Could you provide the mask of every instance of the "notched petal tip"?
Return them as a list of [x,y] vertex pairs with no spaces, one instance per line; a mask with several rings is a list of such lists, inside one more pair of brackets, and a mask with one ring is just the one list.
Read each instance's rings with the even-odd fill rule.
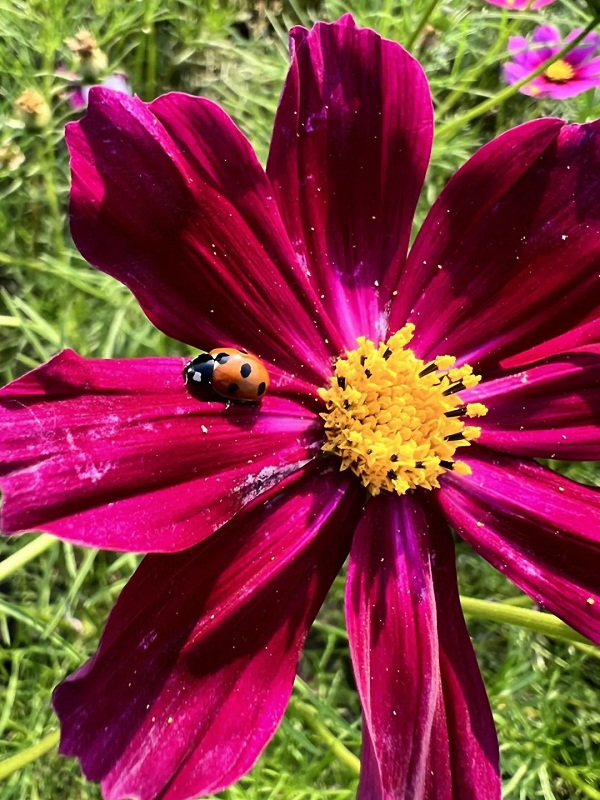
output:
[[352,14],[348,12],[334,22],[316,22],[312,28],[310,29],[300,25],[292,27],[289,32],[289,43],[290,59],[293,60],[297,53],[299,47],[304,42],[312,35],[319,35],[319,33],[324,27],[339,28],[357,28],[356,23]]
[[358,334],[380,339],[386,330],[386,304],[394,289],[405,257],[415,207],[429,159],[433,125],[432,101],[426,78],[420,64],[396,42],[387,40],[368,28],[357,28],[349,15],[334,23],[317,23],[310,32],[301,31],[301,46],[296,48],[277,113],[267,170],[284,221],[299,262],[310,275],[341,349],[353,347]]
[[[71,235],[81,254],[92,264],[125,284],[135,295],[150,321],[168,335],[200,349],[236,338],[250,351],[307,380],[321,380],[329,371],[329,351],[315,322],[307,284],[297,272],[294,254],[273,199],[272,188],[248,140],[220,107],[208,100],[180,93],[167,94],[149,104],[106,89],[98,89],[85,117],[69,129],[72,178],[70,209]],[[236,311],[243,306],[244,316]]]

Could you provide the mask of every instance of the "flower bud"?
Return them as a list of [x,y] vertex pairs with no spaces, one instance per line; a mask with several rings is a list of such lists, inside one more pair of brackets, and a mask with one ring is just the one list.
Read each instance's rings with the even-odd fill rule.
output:
[[11,172],[19,168],[25,162],[25,156],[20,148],[14,144],[7,143],[5,144],[0,144],[0,170],[6,170]]
[[96,40],[90,31],[83,29],[78,32],[75,37],[66,39],[65,42],[69,48],[77,58],[77,69],[81,77],[87,80],[95,81],[103,75],[107,69],[108,61],[106,54],[99,48]]
[[20,113],[21,119],[27,129],[34,131],[40,130],[46,127],[50,121],[51,117],[51,111],[49,106],[45,99],[38,91],[30,89],[25,89],[19,96],[16,101],[16,105]]

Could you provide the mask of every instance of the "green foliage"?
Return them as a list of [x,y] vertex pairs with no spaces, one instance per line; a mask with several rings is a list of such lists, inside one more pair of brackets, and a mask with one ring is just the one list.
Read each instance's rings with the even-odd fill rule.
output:
[[[67,226],[68,170],[63,125],[77,116],[65,102],[65,78],[56,68],[71,66],[71,56],[63,41],[82,27],[90,28],[109,57],[110,67],[127,72],[135,90],[145,100],[172,89],[207,95],[222,104],[253,142],[262,160],[266,158],[273,116],[287,65],[287,30],[291,25],[336,17],[351,9],[360,24],[372,26],[384,35],[412,45],[431,79],[438,124],[443,126],[503,88],[499,73],[509,35],[524,34],[544,18],[559,22],[565,31],[588,24],[591,15],[584,2],[559,2],[540,12],[508,12],[477,0],[415,1],[400,4],[389,0],[255,2],[215,0],[138,0],[118,3],[109,0],[0,0],[0,147],[11,146],[14,159],[0,158],[0,377],[7,382],[66,346],[99,357],[181,353],[181,346],[153,329],[123,286],[87,266],[71,245]],[[593,655],[524,630],[471,620],[470,627],[495,713],[502,749],[506,799],[514,800],[582,800],[600,797],[600,660]],[[0,583],[0,759],[22,753],[58,727],[48,704],[53,686],[93,652],[110,607],[136,563],[135,557],[84,551],[57,542]],[[360,717],[343,622],[343,580],[340,576],[309,638],[296,692],[282,726],[252,774],[220,796],[225,800],[312,800],[353,798],[358,780],[351,761],[328,747],[323,728],[357,756],[360,749]],[[448,177],[478,146],[512,125],[543,115],[561,115],[578,122],[600,116],[600,99],[592,92],[568,102],[537,101],[517,93],[437,144],[419,213],[420,220]],[[0,782],[0,800],[99,799],[98,787],[84,783],[75,761],[62,759],[51,752]],[[529,602],[463,544],[457,557],[464,595],[525,604]],[[28,132],[18,122],[14,101],[24,88],[37,88],[52,106],[52,124],[41,133]],[[574,478],[598,484],[598,471],[590,466],[561,465]],[[6,558],[32,539],[0,543],[0,554]]]

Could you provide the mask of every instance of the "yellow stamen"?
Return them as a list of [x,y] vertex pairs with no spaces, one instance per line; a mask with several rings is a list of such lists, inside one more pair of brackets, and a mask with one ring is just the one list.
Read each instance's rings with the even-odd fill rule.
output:
[[560,83],[565,82],[573,78],[575,74],[574,68],[566,61],[562,59],[559,59],[549,66],[545,71],[545,76],[551,81]]
[[459,393],[478,384],[480,380],[469,365],[454,368],[455,358],[443,355],[428,364],[417,358],[407,345],[413,337],[414,325],[408,324],[376,348],[371,340],[359,337],[358,347],[336,362],[330,388],[318,390],[328,410],[320,415],[325,421],[326,440],[321,449],[340,457],[342,470],[351,469],[373,496],[384,490],[401,494],[418,487],[428,489],[439,488],[438,477],[449,470],[468,475],[471,469],[463,462],[454,460],[455,451],[479,437],[481,428],[465,425],[464,418],[482,416],[488,411],[482,403],[464,404]]

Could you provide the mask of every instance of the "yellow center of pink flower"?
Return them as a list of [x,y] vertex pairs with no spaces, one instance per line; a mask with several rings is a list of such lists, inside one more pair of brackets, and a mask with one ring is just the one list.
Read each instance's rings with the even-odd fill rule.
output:
[[575,74],[574,68],[566,61],[562,59],[559,59],[549,66],[544,73],[549,80],[555,82],[564,82],[573,78]]
[[428,489],[439,488],[438,477],[449,470],[468,475],[470,467],[454,458],[457,448],[468,445],[482,433],[479,427],[465,425],[464,419],[484,415],[488,409],[481,403],[464,404],[459,392],[477,385],[480,380],[469,365],[454,368],[455,357],[441,356],[427,364],[417,357],[407,346],[413,337],[414,325],[408,324],[377,347],[371,340],[359,337],[358,346],[336,362],[330,389],[319,389],[319,395],[326,403],[327,411],[321,414],[325,422],[326,440],[321,449],[341,458],[341,470],[352,469],[372,495],[377,495],[383,490],[402,494],[418,487]]

